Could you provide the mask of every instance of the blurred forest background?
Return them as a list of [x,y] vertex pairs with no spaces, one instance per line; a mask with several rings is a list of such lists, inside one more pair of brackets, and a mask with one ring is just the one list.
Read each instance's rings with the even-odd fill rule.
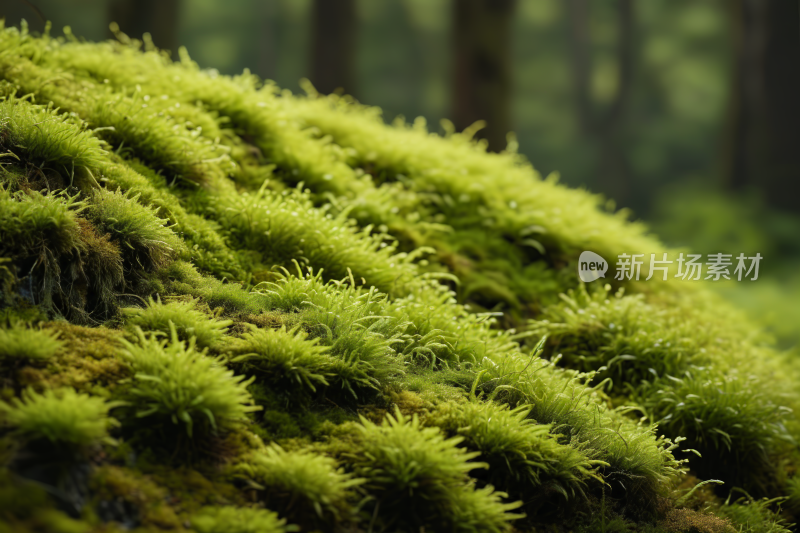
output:
[[800,341],[800,2],[791,0],[354,0],[1,0],[0,15],[12,26],[25,19],[32,31],[43,31],[46,19],[52,21],[55,35],[67,24],[77,36],[90,40],[110,39],[109,22],[114,21],[132,38],[150,33],[156,46],[176,53],[182,44],[199,65],[233,75],[245,69],[298,93],[300,80],[308,77],[320,92],[345,91],[364,103],[382,107],[385,119],[425,117],[431,130],[440,132],[439,121],[448,117],[460,130],[483,118],[487,125],[476,134],[486,139],[491,150],[505,150],[508,130],[515,132],[519,149],[543,176],[557,171],[564,183],[603,194],[648,223],[669,245],[689,247],[696,253],[762,253],[760,280],[717,283],[720,292],[747,308],[755,320],[763,320],[782,346],[796,349]]

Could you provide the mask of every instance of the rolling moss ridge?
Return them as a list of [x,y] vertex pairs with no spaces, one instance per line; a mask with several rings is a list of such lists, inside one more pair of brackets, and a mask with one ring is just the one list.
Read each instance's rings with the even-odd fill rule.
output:
[[198,68],[184,49],[176,63],[154,47],[119,34],[116,42],[87,43],[71,37],[30,36],[24,27],[0,31],[0,364],[2,369],[0,505],[1,526],[16,531],[192,530],[197,531],[537,531],[545,527],[579,531],[784,531],[794,517],[779,504],[797,491],[797,365],[775,351],[747,320],[698,285],[661,281],[583,287],[574,272],[579,252],[588,248],[606,257],[665,249],[658,241],[598,197],[542,178],[513,148],[497,155],[445,123],[443,136],[428,131],[424,122],[384,124],[379,111],[342,96],[293,95],[246,72],[233,78]]

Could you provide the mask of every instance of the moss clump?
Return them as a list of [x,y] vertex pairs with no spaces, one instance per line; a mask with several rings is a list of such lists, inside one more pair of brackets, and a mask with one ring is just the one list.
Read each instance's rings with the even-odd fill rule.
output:
[[343,471],[332,458],[306,450],[287,451],[277,445],[271,445],[255,453],[244,462],[233,468],[233,475],[252,481],[260,500],[269,508],[286,510],[280,513],[292,523],[305,524],[307,528],[320,527],[324,524],[345,524],[355,522],[358,499],[356,488],[365,481]]
[[[588,481],[597,481],[600,477],[595,471],[598,466],[609,466],[601,461],[593,461],[571,446],[559,443],[558,436],[551,433],[551,426],[539,424],[527,417],[531,408],[523,405],[512,410],[506,405],[477,402],[445,404],[436,409],[427,423],[436,425],[450,435],[462,437],[464,447],[480,452],[480,458],[488,464],[487,474],[481,477],[483,482],[504,487],[511,491],[516,487],[520,493],[512,495],[523,499],[534,508],[543,506],[552,494],[557,494],[567,500],[583,497],[583,490]],[[547,512],[538,508],[539,513]]]
[[508,520],[521,517],[512,513],[520,503],[503,503],[504,493],[495,492],[490,486],[480,489],[474,487],[469,481],[468,472],[488,467],[486,463],[471,461],[481,454],[457,447],[462,437],[447,438],[436,428],[421,428],[419,419],[415,416],[409,419],[398,412],[395,416],[388,415],[383,425],[377,425],[365,419],[357,427],[360,434],[358,447],[349,455],[356,474],[364,478],[368,487],[377,499],[371,504],[385,527],[405,529],[423,527],[423,524],[437,524],[437,528],[465,531],[502,531],[508,529]]
[[191,522],[192,528],[199,533],[286,533],[300,530],[295,526],[286,524],[285,520],[279,519],[276,513],[262,509],[229,507],[207,507],[192,517]]
[[195,339],[195,344],[201,349],[213,347],[224,339],[226,330],[233,322],[229,320],[219,320],[211,317],[196,308],[195,302],[189,301],[176,301],[164,303],[150,299],[146,308],[126,308],[122,310],[126,318],[126,325],[132,329],[139,328],[145,331],[161,332],[168,335],[172,326],[181,340],[187,341],[191,338]]
[[333,375],[331,371],[336,366],[336,360],[328,354],[328,347],[318,346],[318,339],[308,340],[307,334],[296,327],[288,331],[284,328],[279,330],[265,329],[254,329],[243,335],[242,342],[232,350],[233,357],[230,361],[240,364],[245,372],[258,376],[259,382],[268,382],[271,387],[306,388],[315,393],[316,388],[329,385],[327,378]]
[[65,346],[63,342],[58,340],[58,335],[48,331],[25,328],[18,326],[7,329],[0,329],[0,358],[5,364],[21,362],[46,362]]
[[146,336],[139,328],[136,342],[122,341],[124,346],[122,355],[131,365],[135,373],[130,387],[126,393],[138,419],[150,417],[177,425],[182,424],[190,438],[195,434],[203,435],[223,429],[230,429],[246,420],[246,414],[259,408],[250,405],[252,401],[246,389],[247,383],[242,376],[236,376],[218,360],[195,350],[193,339],[188,344],[180,340],[173,325],[170,340],[161,340],[155,335]]
[[54,390],[49,389],[40,394],[28,388],[23,393],[21,399],[16,399],[9,403],[1,402],[0,407],[6,424],[26,440],[46,440],[58,445],[81,447],[110,442],[109,429],[117,424],[116,420],[108,416],[108,411],[112,406],[102,398],[82,394],[68,388]]
[[140,204],[136,197],[132,197],[119,190],[96,189],[86,212],[88,217],[100,231],[111,236],[112,240],[117,243],[122,251],[132,255],[132,262],[145,269],[151,270],[165,265],[183,248],[183,243],[167,225],[168,220],[159,218],[155,213],[156,209]]

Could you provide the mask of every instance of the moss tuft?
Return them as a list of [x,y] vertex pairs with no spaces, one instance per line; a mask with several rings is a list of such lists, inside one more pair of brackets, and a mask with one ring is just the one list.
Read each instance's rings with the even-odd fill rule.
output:
[[221,320],[210,317],[198,309],[195,302],[178,300],[162,303],[151,298],[146,308],[126,308],[122,310],[126,318],[126,325],[132,329],[139,328],[145,331],[161,332],[169,335],[170,328],[174,327],[180,339],[187,342],[194,337],[195,344],[200,348],[213,348],[224,339],[226,328],[234,322],[228,320]]
[[4,363],[31,362],[45,362],[51,358],[64,347],[64,343],[58,339],[58,335],[46,330],[28,329],[18,325],[9,329],[0,329],[0,358]]
[[205,355],[195,350],[193,341],[186,343],[180,340],[173,325],[169,340],[161,340],[155,335],[146,335],[140,329],[136,331],[136,342],[123,341],[122,357],[128,361],[135,373],[126,395],[135,411],[136,418],[154,418],[184,426],[189,437],[195,435],[204,436],[222,429],[229,429],[246,421],[246,413],[260,409],[251,405],[252,400],[246,389],[248,382],[226,369],[220,360]]
[[4,414],[5,423],[24,438],[31,440],[45,439],[55,444],[79,447],[102,443],[113,443],[108,434],[108,430],[117,424],[116,420],[108,416],[108,411],[113,405],[101,398],[79,393],[69,388],[55,390],[49,389],[40,394],[30,389],[23,392],[21,399],[16,399],[9,403],[0,402],[0,410]]

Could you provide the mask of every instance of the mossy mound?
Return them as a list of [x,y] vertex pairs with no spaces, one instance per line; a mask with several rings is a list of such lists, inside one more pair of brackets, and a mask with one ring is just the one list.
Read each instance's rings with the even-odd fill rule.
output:
[[745,319],[698,285],[660,281],[581,285],[575,273],[578,254],[586,248],[605,256],[664,250],[658,241],[593,195],[544,180],[513,149],[496,155],[444,123],[445,135],[429,134],[423,120],[384,126],[379,112],[342,96],[289,95],[247,73],[233,78],[198,68],[184,51],[176,63],[150,45],[119,36],[119,42],[96,44],[9,29],[0,32],[0,362],[2,366],[0,526],[9,531],[518,531],[786,531],[799,498],[796,405],[800,396],[795,363],[781,356]]

